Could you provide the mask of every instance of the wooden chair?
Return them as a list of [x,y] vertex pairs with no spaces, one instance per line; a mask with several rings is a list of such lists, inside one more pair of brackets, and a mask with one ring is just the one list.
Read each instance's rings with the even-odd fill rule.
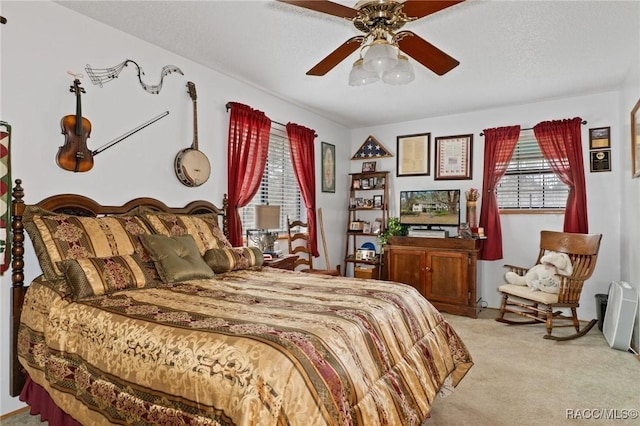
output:
[[313,256],[310,248],[309,247],[309,234],[306,232],[295,231],[294,228],[301,228],[308,229],[308,224],[298,220],[292,220],[287,216],[288,247],[289,253],[298,255],[294,265],[294,270],[299,266],[305,267],[299,271],[303,272],[336,276],[341,276],[339,266],[335,269],[315,269],[313,266]]
[[[540,238],[540,249],[536,263],[539,264],[542,256],[549,251],[566,253],[572,261],[573,272],[571,276],[560,276],[559,292],[555,294],[538,291],[533,291],[527,286],[508,284],[501,285],[497,290],[502,293],[502,301],[500,311],[500,316],[495,320],[513,325],[546,323],[547,334],[543,338],[555,340],[568,340],[583,336],[598,322],[594,319],[581,329],[577,315],[577,311],[584,282],[591,277],[595,267],[602,234],[588,234],[568,233],[542,230]],[[561,337],[552,335],[553,327],[575,327],[576,333]],[[519,275],[524,275],[528,269],[511,265],[504,266]],[[528,318],[528,320],[511,320],[504,317],[508,313],[516,314]],[[558,308],[568,308],[571,312],[571,316],[565,315],[563,311],[553,311]]]

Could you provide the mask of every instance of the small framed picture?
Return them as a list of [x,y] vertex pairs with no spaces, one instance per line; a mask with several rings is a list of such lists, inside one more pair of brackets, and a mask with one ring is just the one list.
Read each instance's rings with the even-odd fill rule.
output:
[[375,234],[379,234],[381,230],[382,224],[382,219],[380,218],[376,218],[373,223],[371,229],[371,233]]
[[381,195],[375,195],[373,198],[373,207],[376,208],[382,208],[383,200],[383,196]]
[[370,189],[370,182],[368,178],[364,178],[366,179],[361,179],[360,185],[361,189]]
[[611,147],[610,142],[610,127],[600,127],[598,128],[593,128],[589,129],[589,137],[590,149],[602,149]]
[[370,222],[366,221],[368,222],[364,222],[363,227],[363,233],[371,233],[371,226]]
[[376,161],[369,162],[365,161],[362,165],[362,172],[364,173],[375,172],[376,170]]
[[359,179],[354,179],[352,182],[352,188],[355,189],[360,189],[361,183]]

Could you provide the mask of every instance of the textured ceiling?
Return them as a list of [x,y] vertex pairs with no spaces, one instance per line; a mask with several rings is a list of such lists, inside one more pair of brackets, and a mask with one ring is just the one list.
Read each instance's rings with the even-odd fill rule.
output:
[[[59,1],[66,7],[294,103],[351,128],[370,126],[596,92],[617,89],[631,68],[640,66],[640,1],[484,1],[470,0],[406,25],[404,29],[411,30],[458,60],[462,64],[443,76],[438,76],[414,61],[415,81],[405,86],[391,86],[381,83],[360,87],[350,87],[347,82],[351,65],[357,58],[357,51],[323,77],[308,76],[304,73],[351,36],[359,34],[349,21],[273,1]],[[337,2],[352,7],[356,2]]]

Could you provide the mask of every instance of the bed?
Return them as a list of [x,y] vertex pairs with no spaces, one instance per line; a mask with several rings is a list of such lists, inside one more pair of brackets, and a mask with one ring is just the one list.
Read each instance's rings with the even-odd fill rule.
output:
[[[463,342],[438,311],[412,287],[397,283],[286,271],[262,266],[262,255],[254,249],[230,247],[226,238],[225,202],[221,209],[206,201],[195,201],[182,208],[171,208],[152,198],[139,198],[120,206],[103,206],[85,196],[66,194],[50,197],[38,203],[26,206],[20,179],[15,182],[12,209],[12,391],[52,424],[320,425],[420,425],[426,420],[436,396],[452,391],[474,363]],[[25,238],[30,238],[43,274],[24,286]]]

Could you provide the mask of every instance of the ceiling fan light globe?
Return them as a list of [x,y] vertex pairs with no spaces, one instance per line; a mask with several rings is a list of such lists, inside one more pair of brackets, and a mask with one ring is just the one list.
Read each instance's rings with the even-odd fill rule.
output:
[[350,73],[349,78],[349,85],[354,86],[361,86],[377,82],[379,80],[379,76],[377,73],[366,70],[363,66],[363,59],[358,59],[354,64]]
[[383,72],[382,79],[384,83],[392,85],[402,85],[407,84],[411,82],[415,79],[415,75],[413,67],[406,56],[402,55],[398,55],[398,61],[395,67],[390,70]]
[[397,52],[395,48],[384,40],[379,41],[377,40],[370,45],[363,59],[363,66],[366,70],[378,73],[392,69],[397,63]]

